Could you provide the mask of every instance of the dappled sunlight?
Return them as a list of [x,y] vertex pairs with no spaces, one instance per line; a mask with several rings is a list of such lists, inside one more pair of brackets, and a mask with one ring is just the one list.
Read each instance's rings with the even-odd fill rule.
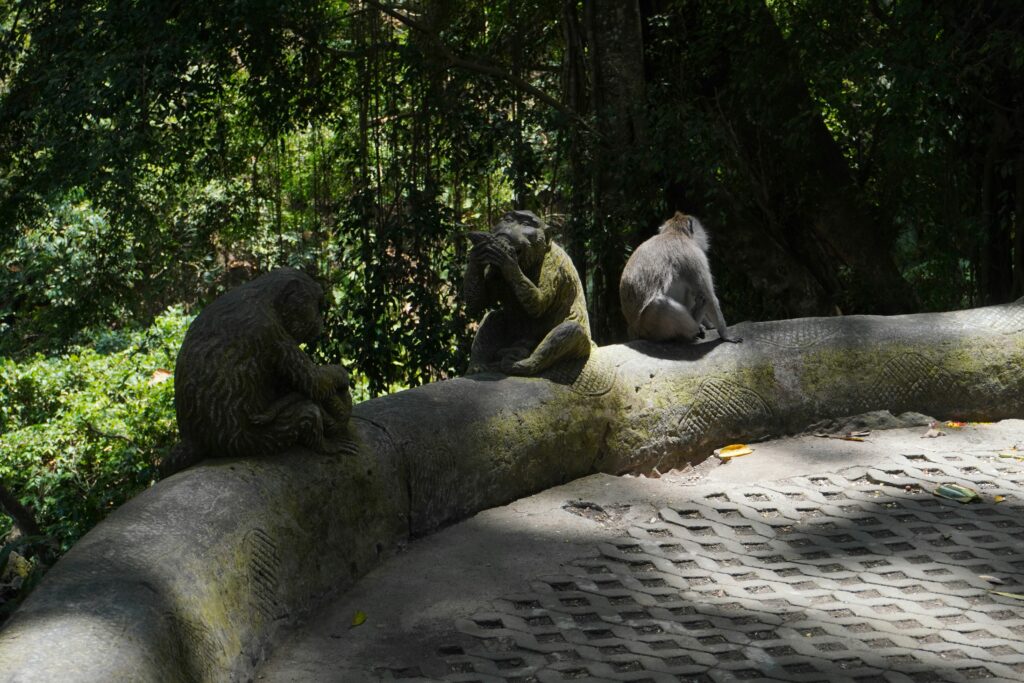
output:
[[[542,674],[554,680],[587,677],[608,680],[645,673],[653,680],[717,680],[721,676],[791,680],[877,680],[890,671],[920,681],[1021,677],[1024,602],[992,594],[989,589],[1021,592],[1014,578],[1023,566],[1024,475],[1015,461],[948,453],[896,457],[872,467],[757,484],[677,486],[671,494],[657,482],[592,477],[584,486],[604,515],[590,519],[588,526],[566,523],[565,494],[557,488],[539,495],[520,513],[514,503],[505,514],[484,513],[471,521],[474,537],[459,543],[468,556],[446,556],[441,594],[430,599],[476,602],[474,614],[448,622],[448,633],[435,633],[430,658],[392,662],[382,670],[428,675],[487,674],[510,680]],[[930,494],[938,481],[959,482],[979,491],[983,502],[967,506]],[[659,508],[647,510],[626,492],[641,494]],[[482,584],[460,573],[477,562]],[[615,508],[616,498],[633,504]]]

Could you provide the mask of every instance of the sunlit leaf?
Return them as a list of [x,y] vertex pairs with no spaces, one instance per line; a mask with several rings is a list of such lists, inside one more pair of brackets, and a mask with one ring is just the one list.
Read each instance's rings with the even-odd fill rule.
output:
[[942,484],[935,489],[933,493],[938,496],[962,503],[970,503],[979,500],[978,494],[972,489],[956,484]]
[[161,368],[153,372],[148,382],[148,386],[154,386],[160,384],[169,380],[173,377],[173,373],[165,369]]
[[753,450],[744,444],[732,444],[716,450],[714,454],[722,460],[728,460],[753,453]]

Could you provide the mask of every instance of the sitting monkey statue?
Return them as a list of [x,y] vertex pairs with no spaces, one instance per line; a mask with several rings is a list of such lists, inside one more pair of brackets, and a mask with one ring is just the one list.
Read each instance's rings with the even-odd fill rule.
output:
[[160,467],[164,477],[207,457],[235,457],[269,455],[299,443],[319,452],[331,452],[327,438],[344,431],[351,411],[348,373],[340,366],[317,366],[298,345],[312,342],[321,334],[324,297],[321,287],[306,274],[291,268],[278,268],[228,292],[209,304],[189,326],[175,366],[175,406],[181,442]]
[[498,370],[511,375],[536,375],[562,360],[588,358],[592,345],[583,288],[576,270],[569,257],[561,247],[546,238],[544,222],[530,211],[510,211],[488,232],[475,232],[468,235],[474,244],[470,251],[464,283],[464,293],[468,313],[475,316],[490,308],[476,334],[472,347],[469,373]]

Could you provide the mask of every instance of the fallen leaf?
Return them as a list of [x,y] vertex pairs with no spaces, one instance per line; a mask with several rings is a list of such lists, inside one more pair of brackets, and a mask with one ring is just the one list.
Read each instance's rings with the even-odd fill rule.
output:
[[165,382],[173,377],[173,373],[165,369],[161,368],[153,372],[148,382],[149,387]]
[[1011,447],[1011,448],[998,452],[999,457],[1008,458],[1014,458],[1019,457],[1024,454],[1015,447]]
[[871,435],[871,430],[863,430],[861,431],[854,431],[847,434],[847,436],[851,437],[860,438],[865,438]]
[[969,503],[980,499],[978,494],[970,488],[964,487],[957,484],[942,484],[933,491],[935,495],[962,503]]
[[852,432],[845,434],[837,434],[815,433],[814,436],[821,438],[835,439],[859,442],[863,442],[866,440],[859,435],[869,435],[871,432]]
[[1003,502],[1006,500],[1005,496],[1000,495],[996,495],[995,497],[994,495],[994,502],[998,504],[999,503]]
[[744,444],[731,444],[714,451],[714,454],[722,460],[728,460],[753,453],[753,450]]
[[978,578],[979,578],[993,584],[1001,585],[1005,583],[1002,579],[989,575],[979,575]]
[[1024,601],[1024,595],[1013,593],[1005,592],[1001,591],[989,590],[989,592],[995,595],[999,595],[1005,597]]
[[355,612],[351,622],[351,626],[354,627],[361,625],[367,620],[367,616],[364,612],[360,610]]
[[967,425],[967,422],[957,421],[947,421],[944,423],[946,427],[954,429],[959,429]]

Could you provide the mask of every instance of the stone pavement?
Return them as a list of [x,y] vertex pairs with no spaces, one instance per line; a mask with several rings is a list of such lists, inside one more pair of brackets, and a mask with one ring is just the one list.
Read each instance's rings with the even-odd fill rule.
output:
[[[645,681],[1024,681],[1024,601],[991,592],[1024,593],[1024,462],[997,454],[1017,445],[1024,453],[1024,420],[945,429],[945,438],[921,438],[925,427],[874,432],[864,443],[807,436],[754,444],[755,453],[721,465],[714,458],[694,470],[651,478],[592,476],[492,510],[411,545],[311,617],[276,648],[256,674],[259,681]],[[978,491],[982,501],[964,505],[931,493],[942,483],[957,483]]]

